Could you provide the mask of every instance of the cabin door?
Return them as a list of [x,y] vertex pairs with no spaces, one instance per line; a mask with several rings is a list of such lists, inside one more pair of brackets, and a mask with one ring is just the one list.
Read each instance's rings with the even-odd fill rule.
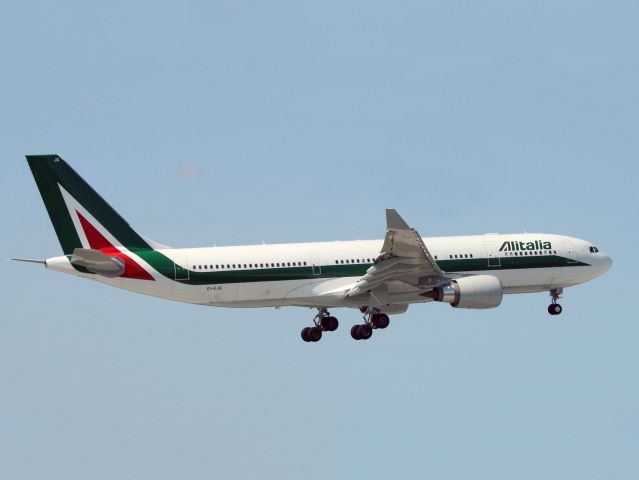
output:
[[500,258],[496,243],[485,243],[484,248],[486,253],[487,261],[487,267],[501,267],[501,258]]
[[174,271],[175,277],[174,275],[175,280],[189,280],[188,258],[181,256],[174,259]]
[[319,259],[317,255],[310,255],[310,260],[312,268],[312,274],[315,275],[321,275],[321,266],[319,262]]

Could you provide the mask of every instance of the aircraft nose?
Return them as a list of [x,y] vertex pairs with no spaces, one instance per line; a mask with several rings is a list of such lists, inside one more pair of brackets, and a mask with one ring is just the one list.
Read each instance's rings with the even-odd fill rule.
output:
[[604,255],[601,262],[602,272],[600,273],[603,273],[610,269],[613,263],[613,260],[608,255]]

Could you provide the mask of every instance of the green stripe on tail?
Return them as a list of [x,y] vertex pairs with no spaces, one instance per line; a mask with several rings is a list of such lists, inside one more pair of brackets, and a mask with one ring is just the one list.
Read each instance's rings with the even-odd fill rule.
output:
[[152,250],[152,248],[99,194],[58,155],[27,155],[27,160],[65,255],[72,254],[75,248],[83,248],[82,244],[59,187],[60,185],[118,240],[119,244],[130,250]]

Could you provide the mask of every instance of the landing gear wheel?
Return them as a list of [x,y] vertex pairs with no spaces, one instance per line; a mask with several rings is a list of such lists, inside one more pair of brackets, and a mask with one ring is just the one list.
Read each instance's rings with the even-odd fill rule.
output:
[[562,308],[560,304],[553,303],[548,306],[548,312],[552,315],[558,315],[562,313]]
[[301,338],[306,342],[316,342],[321,339],[323,331],[335,331],[339,325],[337,318],[331,316],[326,308],[317,308],[318,312],[313,320],[315,326],[309,327],[305,327],[301,332]]
[[351,329],[351,334],[352,338],[356,340],[360,340],[361,339],[358,334],[358,327],[359,329],[360,325],[353,325],[353,326]]
[[372,328],[370,325],[366,324],[361,324],[363,325],[359,325],[356,332],[359,339],[364,340],[371,338],[373,331],[372,333]]
[[324,330],[329,331],[334,331],[338,329],[339,323],[336,317],[328,316],[327,317],[323,317],[321,320],[321,326]]
[[563,290],[562,288],[558,288],[550,291],[550,295],[552,299],[551,303],[548,307],[549,314],[554,315],[559,315],[562,311],[562,307],[557,302],[561,297]]
[[301,332],[301,337],[303,341],[308,342],[316,342],[320,340],[322,336],[322,331],[320,327],[305,327]]
[[322,337],[322,331],[320,327],[308,327],[309,329],[307,332],[307,338],[308,338],[310,342],[315,342],[319,341]]
[[308,331],[313,327],[306,327],[302,329],[301,333],[301,337],[304,342],[308,342],[310,341],[308,337]]
[[371,323],[374,329],[384,329],[388,327],[390,322],[388,315],[384,314],[374,314],[372,317]]

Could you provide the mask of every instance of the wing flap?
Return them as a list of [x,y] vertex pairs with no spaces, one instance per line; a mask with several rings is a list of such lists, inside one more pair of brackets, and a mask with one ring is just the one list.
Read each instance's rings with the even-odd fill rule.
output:
[[394,209],[386,209],[387,231],[380,254],[376,259],[373,264],[352,288],[345,294],[348,297],[366,293],[383,286],[388,290],[391,282],[401,282],[401,284],[413,287],[415,291],[441,283],[446,275],[437,265],[418,232],[409,226]]

